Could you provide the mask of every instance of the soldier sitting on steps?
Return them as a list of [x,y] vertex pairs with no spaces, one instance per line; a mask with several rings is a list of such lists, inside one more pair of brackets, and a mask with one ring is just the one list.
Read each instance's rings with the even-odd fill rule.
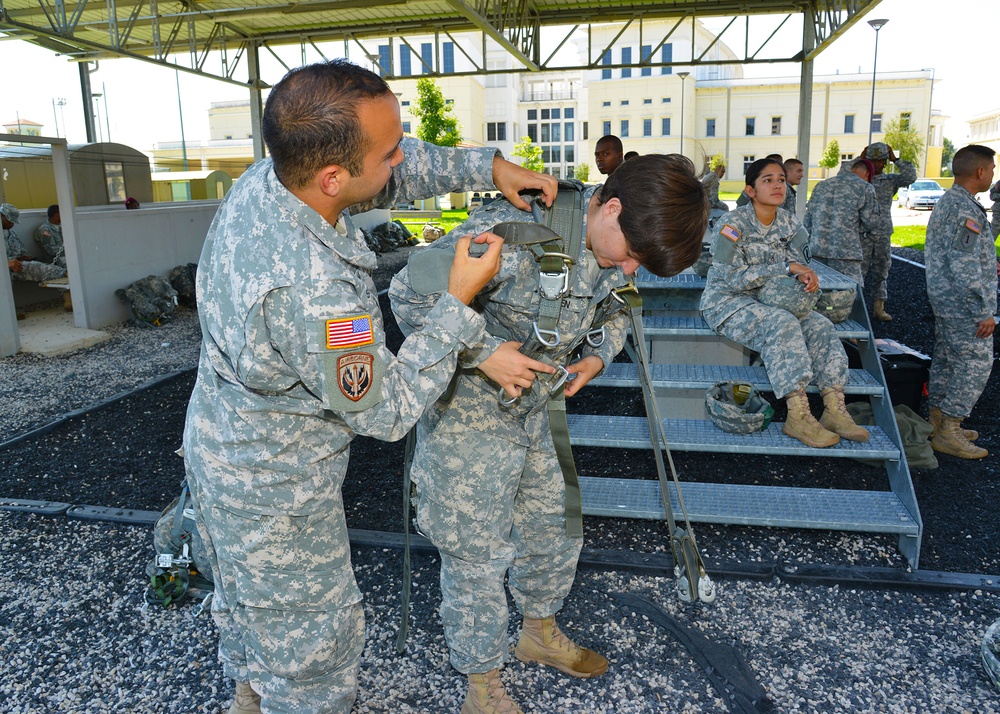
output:
[[[785,293],[796,303],[807,302],[810,294],[818,295],[820,280],[808,264],[808,236],[795,215],[780,208],[786,194],[784,166],[774,158],[755,161],[747,170],[745,191],[752,201],[718,219],[713,259],[700,307],[708,324],[719,333],[761,354],[775,396],[787,398],[788,415],[782,432],[812,447],[830,447],[844,438],[862,442],[868,440],[868,431],[854,423],[844,405],[844,385],[849,377],[847,357],[830,321],[809,306],[765,304],[761,298],[766,285],[785,281]],[[811,415],[805,388],[814,378],[822,392],[825,410],[819,422]]]

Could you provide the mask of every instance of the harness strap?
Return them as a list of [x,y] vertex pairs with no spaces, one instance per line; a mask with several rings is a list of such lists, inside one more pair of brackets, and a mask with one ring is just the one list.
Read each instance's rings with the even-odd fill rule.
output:
[[405,652],[409,626],[409,619],[411,591],[410,522],[411,496],[411,470],[416,443],[416,424],[407,434],[405,445],[403,480],[403,532],[404,540],[401,597],[401,617],[396,646],[397,653],[401,654]]

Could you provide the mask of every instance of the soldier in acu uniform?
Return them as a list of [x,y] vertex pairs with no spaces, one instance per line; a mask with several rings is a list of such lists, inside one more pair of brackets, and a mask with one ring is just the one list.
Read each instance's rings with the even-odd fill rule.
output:
[[[487,320],[487,334],[461,352],[455,385],[419,422],[412,474],[418,491],[417,524],[441,551],[442,620],[453,666],[470,680],[462,714],[522,711],[505,692],[498,674],[508,655],[505,577],[524,622],[515,655],[519,660],[549,665],[570,676],[588,678],[604,674],[609,664],[603,656],[578,645],[562,633],[554,618],[572,586],[583,537],[567,532],[566,485],[550,426],[549,401],[573,396],[610,363],[623,346],[629,320],[613,294],[641,264],[658,275],[675,275],[698,258],[707,221],[706,195],[690,161],[681,156],[644,155],[619,165],[604,185],[584,188],[579,242],[563,285],[550,293],[531,249],[505,246],[500,271],[473,302]],[[389,291],[392,306],[404,333],[422,327],[439,304],[441,292],[417,266],[463,233],[483,231],[500,222],[526,220],[508,202],[499,200],[475,212],[467,222],[436,243],[394,278]],[[552,302],[559,313],[546,345],[535,338]],[[533,379],[539,363],[555,364],[566,383],[545,373]]]
[[47,213],[47,220],[36,228],[34,235],[35,242],[41,248],[52,263],[66,269],[66,263],[60,213],[58,204],[48,206]]
[[403,138],[398,102],[382,78],[343,60],[294,69],[272,89],[263,115],[263,135],[271,157],[252,166],[221,204],[207,237],[197,273],[197,294],[203,339],[199,369],[184,432],[185,465],[196,506],[196,521],[211,558],[216,591],[211,608],[220,632],[220,658],[226,675],[237,680],[237,696],[229,712],[348,713],[355,699],[365,632],[361,596],[353,575],[341,491],[352,439],[359,433],[387,440],[399,439],[448,385],[461,348],[481,341],[484,319],[466,306],[498,269],[501,240],[492,234],[475,238],[490,247],[480,259],[468,255],[469,238],[460,240],[445,295],[420,331],[410,336],[395,357],[386,348],[376,289],[370,275],[377,261],[346,209],[359,204],[384,206],[453,191],[498,188],[514,196],[519,189],[538,188],[551,200],[556,180],[507,163],[492,150],[445,149]]
[[879,222],[879,210],[874,189],[869,182],[872,171],[872,163],[864,158],[854,161],[850,169],[843,169],[836,175],[819,183],[811,195],[803,223],[809,233],[812,256],[863,286],[861,235],[876,228]]
[[0,207],[0,223],[2,223],[6,254],[11,277],[16,280],[31,282],[40,282],[66,277],[66,267],[45,263],[36,259],[26,251],[25,247],[14,230],[14,225],[19,222],[19,209],[8,203],[3,203]]
[[988,455],[987,451],[971,442],[979,436],[975,431],[962,429],[961,421],[969,416],[988,380],[993,363],[993,336],[997,306],[997,264],[995,247],[985,209],[974,196],[988,188],[995,168],[994,149],[971,144],[956,152],[953,162],[954,184],[936,204],[928,224],[925,249],[927,292],[935,320],[935,342],[928,386],[930,421],[935,430],[930,443],[935,450],[967,459],[980,459]]
[[[839,443],[840,438],[867,442],[869,432],[855,424],[846,411],[843,388],[848,378],[847,356],[830,320],[809,308],[800,317],[787,308],[758,301],[759,291],[773,281],[794,278],[790,286],[810,294],[819,290],[819,278],[808,265],[807,236],[796,216],[780,208],[785,196],[784,170],[780,161],[765,158],[752,163],[746,174],[746,191],[752,202],[729,213],[717,221],[718,231],[700,308],[706,320],[715,331],[761,354],[775,396],[785,398],[789,413],[782,432],[818,449]],[[825,410],[818,422],[811,413],[805,389],[814,378],[822,393]]]
[[[911,185],[917,178],[916,169],[912,163],[896,156],[893,150],[884,142],[875,142],[863,150],[861,158],[869,159],[874,164],[874,174],[871,181],[875,191],[880,212],[878,228],[862,235],[862,271],[865,278],[871,273],[871,284],[874,296],[873,315],[878,321],[889,321],[893,318],[884,310],[887,297],[887,282],[891,261],[891,237],[893,233],[891,210],[893,197],[900,188]],[[886,161],[892,161],[899,173],[884,173]]]
[[989,196],[993,203],[991,208],[992,216],[991,223],[992,233],[994,240],[1000,238],[1000,181],[998,181],[991,187]]
[[786,175],[786,196],[781,208],[791,213],[796,214],[797,191],[795,187],[801,184],[804,177],[805,169],[803,162],[794,158],[790,158],[784,161],[783,165]]

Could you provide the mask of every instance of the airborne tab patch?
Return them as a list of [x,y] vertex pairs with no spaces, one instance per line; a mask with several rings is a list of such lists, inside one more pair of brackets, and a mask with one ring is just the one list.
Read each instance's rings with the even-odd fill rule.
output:
[[343,318],[326,320],[324,333],[326,349],[330,350],[357,347],[372,344],[374,340],[371,317],[369,314]]
[[720,234],[730,240],[735,242],[739,240],[741,234],[740,231],[733,226],[727,224],[720,230]]
[[374,356],[366,352],[354,352],[337,357],[337,377],[339,389],[343,395],[353,402],[361,400],[371,388],[374,382],[374,373],[373,368]]

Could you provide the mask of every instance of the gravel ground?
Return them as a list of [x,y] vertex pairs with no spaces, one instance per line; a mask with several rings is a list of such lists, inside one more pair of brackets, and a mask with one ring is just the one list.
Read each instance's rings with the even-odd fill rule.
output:
[[[1000,616],[1000,596],[990,592],[907,592],[799,585],[775,578],[722,581],[714,605],[681,605],[673,595],[673,579],[621,571],[582,570],[560,620],[571,634],[605,652],[613,662],[608,675],[583,683],[513,661],[504,672],[509,689],[528,712],[725,712],[727,705],[675,638],[614,600],[614,592],[643,593],[684,625],[739,649],[780,712],[998,712],[1000,704],[979,663],[979,644],[986,627]],[[143,568],[151,555],[149,528],[0,511],[0,553],[13,576],[0,580],[0,653],[7,665],[0,689],[4,712],[213,712],[223,710],[232,693],[215,660],[212,619],[189,606],[142,615]],[[193,375],[186,373],[2,450],[0,496],[158,510],[175,495],[183,467],[175,455]],[[395,655],[400,556],[393,550],[357,547],[353,553],[369,624],[357,712],[444,712],[457,710],[464,691],[462,678],[450,668],[435,607],[439,599],[436,557],[415,555],[414,611],[408,655]],[[181,313],[171,325],[155,331],[116,327],[111,342],[70,356],[44,359],[23,355],[0,360],[0,431],[10,439],[66,413],[131,389],[157,376],[195,365],[199,330],[194,313]],[[922,569],[1000,574],[996,544],[997,456],[973,464],[943,456],[938,470],[913,472],[925,527]],[[790,561],[904,567],[892,538],[860,534],[698,525],[699,543],[708,562],[770,564]],[[399,530],[398,490],[400,445],[357,439],[344,494],[351,527]],[[929,354],[934,336],[919,269],[894,260],[889,307],[897,318],[876,331]],[[857,486],[880,478],[876,469],[831,460],[766,458],[753,464],[776,483],[816,483]],[[586,546],[645,552],[664,550],[664,524],[587,518]],[[647,477],[652,459],[633,453],[623,465],[619,452],[578,449],[578,463],[589,476],[612,469]],[[984,433],[980,442],[995,455],[1000,444],[996,410],[1000,379],[996,369],[969,425]],[[731,457],[675,454],[682,479],[727,480]],[[595,388],[578,409],[633,411],[636,403]],[[382,257],[380,284],[407,255],[401,250]],[[920,253],[899,251],[912,260]]]

